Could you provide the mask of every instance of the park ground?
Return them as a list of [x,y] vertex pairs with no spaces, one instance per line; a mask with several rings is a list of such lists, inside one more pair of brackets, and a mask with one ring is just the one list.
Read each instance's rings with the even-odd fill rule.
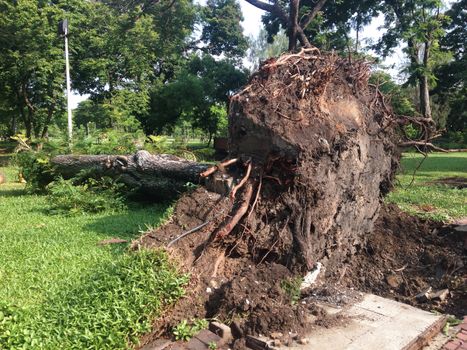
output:
[[[171,204],[131,204],[126,209],[110,210],[96,214],[74,214],[52,213],[49,209],[51,204],[47,195],[28,194],[17,180],[18,170],[12,166],[3,166],[0,171],[6,175],[8,182],[0,187],[0,348],[56,348],[58,343],[63,348],[85,348],[114,349],[130,347],[140,335],[149,330],[152,321],[171,303],[181,296],[187,277],[176,270],[163,252],[128,252],[128,243],[106,245],[98,244],[104,240],[115,238],[131,241],[145,231],[159,225],[171,215]],[[467,174],[467,153],[432,153],[420,166],[423,156],[410,153],[404,155],[401,171],[395,184],[396,188],[386,200],[413,214],[439,221],[450,222],[467,216],[466,188]]]

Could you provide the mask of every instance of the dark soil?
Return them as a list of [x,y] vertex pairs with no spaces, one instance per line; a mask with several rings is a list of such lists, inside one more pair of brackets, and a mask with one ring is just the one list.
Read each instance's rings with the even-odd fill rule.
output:
[[[393,205],[383,207],[374,230],[370,235],[367,245],[354,257],[350,259],[340,281],[340,285],[390,298],[428,310],[434,310],[459,316],[467,315],[467,256],[463,246],[465,233],[455,231],[452,227],[411,216],[401,211]],[[430,287],[435,291],[448,288],[450,293],[445,301],[431,300],[420,302],[414,297]]]
[[[465,282],[467,259],[462,247],[463,237],[448,226],[410,216],[392,205],[383,207],[374,229],[354,256],[321,276],[317,287],[303,292],[300,301],[293,303],[290,293],[284,286],[284,281],[293,281],[297,275],[285,265],[270,261],[260,263],[254,254],[234,254],[234,245],[225,246],[215,242],[207,245],[212,229],[207,226],[175,243],[169,250],[191,275],[188,294],[156,322],[153,333],[143,339],[143,343],[164,336],[170,336],[172,328],[184,319],[201,318],[215,318],[231,325],[235,338],[241,339],[246,335],[270,335],[275,332],[303,334],[310,327],[335,327],[344,325],[348,320],[328,315],[315,302],[328,302],[335,305],[344,305],[356,302],[363,291],[394,299],[422,308],[461,316],[467,314],[467,292]],[[214,220],[230,207],[229,200],[200,188],[182,197],[177,204],[172,221],[153,232],[148,233],[133,243],[134,247],[163,247],[183,232],[208,220]],[[414,297],[429,286],[436,290],[449,288],[450,294],[445,301],[418,302]],[[240,340],[235,347],[242,348]],[[309,319],[310,313],[316,317]]]

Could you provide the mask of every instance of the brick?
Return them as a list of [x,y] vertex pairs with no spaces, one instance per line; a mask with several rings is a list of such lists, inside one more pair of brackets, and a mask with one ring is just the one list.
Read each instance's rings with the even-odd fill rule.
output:
[[461,325],[460,323],[460,328],[467,331],[467,323],[462,323]]
[[449,342],[448,343],[444,345],[443,350],[457,350],[460,346],[460,345],[455,343],[451,341]]
[[198,339],[196,338],[192,338],[186,345],[186,349],[191,350],[206,350],[208,349],[207,345],[202,342]]
[[208,330],[202,330],[194,337],[206,345],[208,345],[213,342],[217,344],[220,342],[221,338],[221,337]]
[[458,333],[456,337],[461,340],[465,342],[467,342],[467,333],[466,333],[463,331],[462,331]]
[[228,343],[233,339],[232,334],[231,328],[224,324],[219,322],[211,322],[209,326],[209,330],[220,337],[221,339],[220,343],[223,345]]

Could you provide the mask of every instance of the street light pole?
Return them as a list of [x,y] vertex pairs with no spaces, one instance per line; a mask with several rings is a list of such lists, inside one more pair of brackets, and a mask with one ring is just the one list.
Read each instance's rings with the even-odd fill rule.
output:
[[65,18],[65,20],[59,22],[59,34],[64,36],[65,46],[66,75],[67,105],[68,127],[68,136],[70,145],[72,141],[72,119],[71,100],[70,102],[71,96],[71,88],[70,69],[69,62],[68,39],[68,22]]

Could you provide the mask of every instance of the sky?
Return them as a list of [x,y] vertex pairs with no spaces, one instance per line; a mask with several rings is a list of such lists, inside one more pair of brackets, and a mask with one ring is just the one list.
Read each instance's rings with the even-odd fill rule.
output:
[[[242,24],[245,36],[257,36],[262,26],[261,17],[265,11],[261,10],[243,0],[239,0],[242,10],[244,18]],[[381,36],[383,32],[378,28],[383,25],[383,15],[381,15],[374,19],[369,25],[365,27],[360,35],[362,41],[365,39],[371,39],[375,40]],[[400,46],[395,51],[395,53],[389,57],[383,63],[388,66],[393,66],[393,68],[388,69],[389,73],[398,81],[399,72],[405,59]],[[79,95],[72,91],[71,100],[71,104],[73,109],[77,107],[78,103],[88,98],[88,95]],[[201,4],[205,4],[206,0],[194,0]]]

